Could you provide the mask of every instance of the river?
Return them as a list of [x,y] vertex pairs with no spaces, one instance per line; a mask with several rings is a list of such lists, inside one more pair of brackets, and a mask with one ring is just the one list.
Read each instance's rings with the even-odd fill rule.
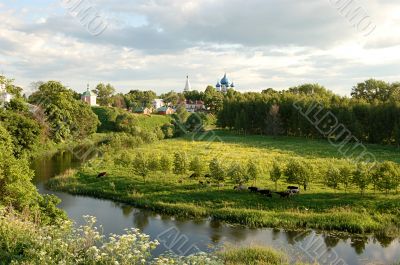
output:
[[71,151],[63,151],[51,156],[42,157],[33,161],[32,166],[35,172],[34,181],[41,194],[56,194],[62,201],[59,207],[66,211],[69,217],[79,225],[84,221],[82,216],[87,215],[95,216],[107,236],[109,233],[122,234],[124,229],[134,227],[149,235],[153,239],[157,239],[162,242],[153,254],[158,255],[168,250],[180,255],[189,255],[199,251],[210,252],[226,244],[238,246],[260,245],[273,247],[287,252],[292,261],[304,261],[312,262],[317,261],[321,264],[353,265],[364,264],[393,264],[400,261],[400,239],[377,238],[372,236],[355,236],[313,231],[288,231],[276,229],[252,229],[241,226],[231,225],[207,219],[195,220],[180,219],[155,213],[150,211],[138,209],[127,205],[104,200],[80,196],[74,196],[64,193],[47,190],[45,186],[46,181],[70,168],[77,168],[83,161],[76,158]]

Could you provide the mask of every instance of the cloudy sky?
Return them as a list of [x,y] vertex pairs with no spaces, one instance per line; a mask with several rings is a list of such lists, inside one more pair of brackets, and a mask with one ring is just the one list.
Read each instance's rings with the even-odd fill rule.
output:
[[14,78],[17,84],[29,89],[29,84],[34,81],[59,80],[78,91],[85,90],[86,83],[111,82],[121,93],[134,89],[152,89],[160,93],[172,90],[182,91],[184,87],[186,74],[190,75],[192,87],[202,90],[209,84],[214,85],[226,71],[240,91],[259,91],[270,87],[281,89],[307,82],[317,82],[340,94],[349,94],[353,85],[371,77],[391,81],[400,80],[400,3],[390,0],[370,0],[366,1],[344,0],[162,0],[0,0],[0,69],[7,77]]

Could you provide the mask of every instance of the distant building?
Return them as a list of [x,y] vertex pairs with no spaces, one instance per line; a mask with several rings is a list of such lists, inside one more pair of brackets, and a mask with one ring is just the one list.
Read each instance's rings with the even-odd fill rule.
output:
[[186,110],[191,113],[198,112],[200,112],[206,110],[206,108],[204,102],[200,100],[193,101],[189,100],[186,100],[185,105]]
[[152,103],[153,109],[157,110],[165,105],[165,103],[163,99],[154,99]]
[[85,102],[91,106],[97,106],[97,95],[94,93],[90,91],[89,84],[87,86],[87,91],[82,94],[81,99],[81,100]]
[[226,72],[224,76],[216,85],[217,92],[218,91],[224,93],[225,93],[229,90],[227,89],[233,88],[231,89],[235,88],[235,86],[233,82],[231,82],[227,76]]
[[184,92],[188,92],[191,91],[191,86],[189,78],[189,76],[186,77],[186,82],[184,90]]
[[136,108],[134,111],[134,113],[141,114],[150,115],[152,113],[152,109],[143,107],[138,107],[140,108]]
[[171,115],[175,113],[175,110],[169,107],[165,106],[162,107],[158,109],[157,108],[157,113],[161,115]]
[[10,102],[12,98],[12,95],[7,92],[6,89],[6,85],[2,83],[1,85],[0,83],[0,106]]

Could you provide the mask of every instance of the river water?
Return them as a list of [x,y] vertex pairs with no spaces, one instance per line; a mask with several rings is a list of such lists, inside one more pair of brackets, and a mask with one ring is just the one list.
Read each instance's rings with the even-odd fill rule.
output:
[[179,255],[189,255],[200,251],[209,252],[219,248],[223,245],[245,246],[254,245],[269,246],[286,251],[293,262],[298,261],[312,262],[317,261],[321,264],[353,265],[364,264],[393,264],[400,261],[400,239],[378,238],[371,236],[365,237],[313,231],[288,231],[276,229],[252,229],[241,226],[230,225],[208,219],[194,220],[180,219],[155,213],[150,211],[137,209],[128,205],[116,203],[110,201],[49,191],[45,186],[46,181],[70,168],[77,168],[83,161],[76,158],[71,151],[63,151],[51,156],[37,159],[32,162],[32,167],[35,171],[35,183],[41,194],[56,194],[62,201],[59,207],[66,211],[69,217],[79,225],[83,223],[83,215],[89,215],[97,217],[98,225],[101,225],[105,234],[113,233],[118,234],[123,233],[125,228],[134,227],[149,235],[153,239],[158,239],[161,243],[153,255],[158,255],[166,251],[171,251]]

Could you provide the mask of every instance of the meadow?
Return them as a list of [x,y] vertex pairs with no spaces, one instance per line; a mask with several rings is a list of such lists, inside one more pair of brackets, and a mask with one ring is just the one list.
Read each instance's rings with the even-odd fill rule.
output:
[[[324,173],[329,165],[345,165],[354,166],[351,161],[344,159],[337,150],[326,141],[286,137],[242,136],[222,131],[209,131],[200,135],[188,135],[182,138],[157,141],[150,144],[135,146],[117,146],[112,144],[102,147],[102,156],[85,164],[78,171],[71,171],[50,181],[48,185],[53,189],[71,193],[108,199],[128,203],[137,207],[146,208],[162,213],[193,218],[210,217],[228,222],[255,227],[274,227],[296,229],[310,228],[328,230],[334,230],[355,233],[372,233],[391,236],[399,235],[400,217],[400,195],[394,192],[387,194],[374,191],[370,185],[362,196],[356,187],[333,189],[326,187],[323,180]],[[251,160],[260,165],[261,173],[256,181],[247,184],[267,189],[275,190],[275,184],[270,179],[269,173],[274,161],[278,161],[284,166],[289,159],[300,158],[313,167],[314,173],[308,190],[288,199],[281,198],[276,194],[271,198],[245,191],[233,191],[234,184],[227,175],[223,188],[213,185],[200,185],[199,181],[206,182],[204,178],[192,180],[188,178],[192,172],[179,175],[157,169],[151,170],[145,180],[135,172],[133,162],[138,153],[156,159],[160,159],[165,156],[173,159],[175,152],[185,152],[191,160],[197,157],[206,165],[217,156],[227,169],[234,162],[246,163]],[[372,145],[368,145],[368,150],[374,154],[379,161],[390,160],[396,162],[400,162],[400,155],[397,148]],[[278,190],[285,190],[289,184],[284,177],[278,182]],[[106,178],[97,178],[97,174],[104,171],[108,173]]]

